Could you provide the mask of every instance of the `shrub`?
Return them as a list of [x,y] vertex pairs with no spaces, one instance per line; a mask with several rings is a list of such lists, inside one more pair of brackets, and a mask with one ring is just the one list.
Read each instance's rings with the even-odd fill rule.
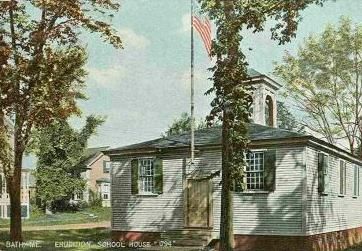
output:
[[89,192],[90,199],[89,206],[92,207],[102,207],[102,199],[100,194],[95,192],[94,191],[90,189]]

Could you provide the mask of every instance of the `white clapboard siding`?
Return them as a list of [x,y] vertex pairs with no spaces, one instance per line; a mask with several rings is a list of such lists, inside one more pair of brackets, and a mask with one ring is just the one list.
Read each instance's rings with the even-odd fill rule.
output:
[[112,183],[111,187],[112,191],[112,229],[123,231],[165,231],[169,229],[179,229],[183,227],[183,212],[182,173],[184,162],[183,157],[175,155],[171,158],[168,156],[162,156],[163,162],[163,194],[153,196],[131,195],[131,161],[132,157],[126,159],[122,158],[118,159],[112,156]]
[[[309,146],[307,149],[307,181],[306,222],[306,234],[308,235],[321,233],[341,230],[358,227],[362,226],[362,197],[353,198],[353,194],[354,164],[347,161],[346,174],[346,194],[343,198],[339,196],[340,186],[340,173],[339,164],[340,158],[332,154],[329,155],[329,165],[328,172],[329,184],[326,195],[322,195],[318,193],[318,150]],[[360,178],[362,175],[362,170],[360,170]]]
[[[130,162],[133,157],[121,158],[112,157],[112,206],[113,210],[112,217],[112,229],[123,231],[165,231],[173,229],[182,229],[184,225],[184,205],[182,171],[192,171],[185,168],[185,163],[189,163],[189,158],[185,158],[186,155],[169,154],[168,156],[163,156],[163,165],[164,191],[162,195],[151,197],[131,195],[131,179]],[[273,193],[257,194],[248,194],[234,193],[234,234],[252,234],[301,235],[302,231],[302,181],[304,164],[303,153],[304,147],[278,147],[277,152],[276,189]],[[221,150],[205,150],[197,154],[194,167],[212,171],[221,169]],[[213,178],[213,230],[214,236],[218,235],[220,220],[220,196],[221,188],[220,184],[221,176]]]
[[[276,161],[276,189],[273,193],[256,194],[234,193],[234,234],[277,235],[300,235],[302,231],[302,179],[304,163],[303,158],[303,147],[280,147],[276,149],[277,158]],[[219,231],[220,218],[221,188],[219,185],[220,179],[214,181],[214,235],[217,236]]]

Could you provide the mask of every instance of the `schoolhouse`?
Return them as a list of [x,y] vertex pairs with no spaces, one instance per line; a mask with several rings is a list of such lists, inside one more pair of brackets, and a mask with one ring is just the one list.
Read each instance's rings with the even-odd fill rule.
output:
[[[235,250],[302,250],[339,250],[362,242],[362,197],[360,193],[360,172],[362,161],[348,152],[313,136],[298,133],[277,128],[276,94],[281,85],[263,74],[251,69],[249,82],[255,86],[252,116],[253,123],[249,124],[250,148],[251,152],[247,158],[248,166],[245,171],[246,191],[233,191],[233,223],[235,239]],[[115,240],[172,241],[173,245],[217,245],[220,225],[221,163],[221,127],[215,127],[196,131],[195,136],[196,153],[194,166],[190,166],[190,137],[189,133],[157,139],[132,145],[107,150],[103,152],[111,158],[111,171],[112,238]]]

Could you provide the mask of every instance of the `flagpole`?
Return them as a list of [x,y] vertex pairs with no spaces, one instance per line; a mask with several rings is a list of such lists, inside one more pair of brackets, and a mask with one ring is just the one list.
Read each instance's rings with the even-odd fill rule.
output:
[[194,134],[195,128],[194,107],[194,41],[193,22],[193,0],[189,0],[191,1],[191,167],[194,163],[194,156],[195,142],[195,138]]

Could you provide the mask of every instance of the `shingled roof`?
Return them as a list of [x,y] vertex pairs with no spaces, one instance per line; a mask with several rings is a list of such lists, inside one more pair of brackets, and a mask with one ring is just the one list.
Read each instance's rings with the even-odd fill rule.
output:
[[86,149],[86,150],[83,156],[82,157],[81,163],[85,166],[86,166],[92,162],[96,157],[104,151],[105,151],[110,147],[108,146],[103,146],[105,147],[90,148]]
[[[179,147],[186,147],[190,145],[190,133],[189,132],[178,135],[161,138],[156,139],[122,147],[112,149],[105,151],[108,152],[141,149],[159,149]],[[305,135],[298,133],[282,129],[269,127],[257,124],[249,124],[248,126],[249,136],[252,141],[259,140],[267,140],[292,138],[305,137]],[[221,126],[216,127],[208,128],[195,131],[195,145],[197,146],[216,145],[221,144]]]

